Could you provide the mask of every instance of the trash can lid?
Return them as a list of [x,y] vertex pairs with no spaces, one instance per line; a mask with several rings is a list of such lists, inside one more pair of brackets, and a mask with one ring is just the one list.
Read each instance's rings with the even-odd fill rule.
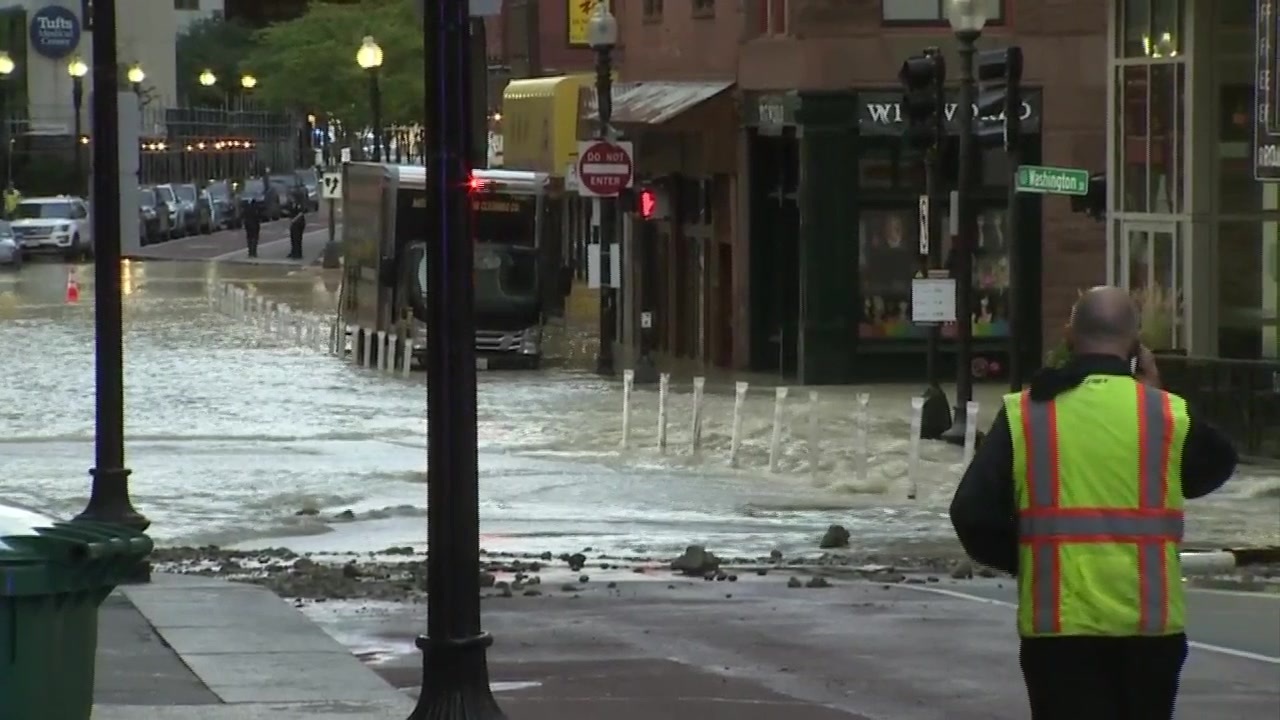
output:
[[34,512],[23,509],[0,505],[0,554],[7,553],[22,552],[5,541],[5,537],[18,536],[29,536],[37,534],[36,529],[51,526],[55,521]]

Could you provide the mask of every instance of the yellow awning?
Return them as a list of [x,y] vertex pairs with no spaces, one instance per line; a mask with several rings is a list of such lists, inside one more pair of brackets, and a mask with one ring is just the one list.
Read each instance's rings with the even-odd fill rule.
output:
[[574,162],[577,152],[577,128],[580,89],[590,80],[591,75],[568,75],[555,77],[514,80],[509,83],[503,93],[502,122],[504,168],[544,172],[556,177],[564,177],[567,168]]

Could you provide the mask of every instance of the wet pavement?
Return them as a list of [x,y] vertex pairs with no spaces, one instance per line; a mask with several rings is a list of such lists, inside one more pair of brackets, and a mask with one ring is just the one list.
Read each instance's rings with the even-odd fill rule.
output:
[[[629,447],[623,449],[621,385],[566,364],[543,371],[481,373],[479,387],[482,543],[490,551],[574,552],[588,546],[621,555],[673,555],[694,541],[722,553],[749,555],[810,550],[831,522],[849,528],[859,549],[955,552],[945,511],[962,466],[960,448],[924,442],[915,500],[908,500],[907,443],[911,387],[820,388],[816,407],[797,389],[783,408],[777,473],[768,471],[775,393],[765,382],[755,382],[744,403],[742,445],[737,469],[728,464],[734,402],[729,378],[709,378],[699,453],[690,448],[691,387],[677,377],[668,402],[668,447],[658,452],[656,388],[638,388],[633,397]],[[408,379],[352,366],[314,346],[215,311],[208,297],[227,282],[290,305],[321,325],[331,319],[337,292],[336,276],[317,268],[211,262],[126,262],[123,269],[128,453],[135,499],[161,543],[286,544],[300,550],[369,550],[421,542],[424,536],[425,394],[421,373]],[[34,262],[20,272],[0,274],[0,363],[13,379],[0,387],[0,446],[7,472],[0,489],[7,501],[67,517],[83,507],[94,428],[92,266],[77,268],[81,302],[66,303],[67,266]],[[1280,478],[1273,469],[1245,468],[1221,493],[1190,505],[1188,540],[1209,545],[1276,544],[1280,537]],[[861,473],[856,429],[858,392],[870,392],[867,470]],[[980,388],[984,421],[989,421],[1000,388]]]

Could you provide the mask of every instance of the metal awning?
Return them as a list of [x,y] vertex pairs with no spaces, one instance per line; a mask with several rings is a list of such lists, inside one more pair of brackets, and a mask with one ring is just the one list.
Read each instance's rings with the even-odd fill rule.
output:
[[[644,124],[655,125],[665,123],[728,90],[735,84],[731,81],[701,82],[655,81],[615,83],[612,91],[613,105],[612,122],[618,124]],[[584,87],[583,120],[595,120],[597,109],[597,98],[594,86]]]

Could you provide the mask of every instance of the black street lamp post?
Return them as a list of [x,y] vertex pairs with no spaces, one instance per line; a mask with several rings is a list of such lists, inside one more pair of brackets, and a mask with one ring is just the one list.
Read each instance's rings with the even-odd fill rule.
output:
[[11,125],[7,107],[8,93],[8,80],[16,69],[16,65],[7,51],[0,51],[0,151],[3,155],[4,161],[3,176],[6,188],[12,184],[12,162],[10,140]]
[[83,80],[89,69],[87,64],[77,56],[69,62],[67,70],[72,80],[73,100],[73,146],[76,175],[75,187],[77,193],[82,192],[85,179],[84,156],[82,146],[82,130]]
[[972,357],[973,305],[973,267],[976,221],[973,197],[973,184],[975,169],[974,105],[976,88],[973,70],[976,41],[980,36],[986,21],[986,0],[949,0],[949,19],[959,44],[960,76],[960,92],[958,116],[959,149],[957,186],[959,234],[955,244],[955,277],[957,284],[957,385],[952,425],[942,437],[952,444],[964,444],[967,421],[966,405],[973,397]]
[[427,202],[431,217],[439,218],[439,242],[432,243],[427,268],[428,570],[428,633],[416,641],[423,654],[423,686],[410,720],[501,720],[505,718],[490,689],[486,654],[493,638],[482,631],[480,606],[475,331],[473,288],[473,243],[469,194],[473,132],[469,2],[424,3],[423,20],[427,171]]
[[119,199],[118,78],[115,0],[96,0],[92,6],[95,35],[92,54],[93,90],[91,99],[93,168],[92,196],[93,200],[92,229],[95,246],[95,320],[96,410],[95,467],[91,470],[92,490],[87,506],[75,520],[117,523],[141,531],[149,527],[149,521],[133,508],[129,493],[128,481],[131,471],[125,467],[124,443],[123,368],[121,277],[121,209]]
[[[617,332],[617,297],[616,286],[619,279],[611,276],[613,243],[617,214],[617,196],[598,198],[600,210],[599,217],[600,270],[599,347],[597,358],[597,373],[612,376],[616,370],[613,348]],[[617,44],[618,30],[616,19],[611,12],[607,1],[597,2],[588,26],[588,43],[596,51],[596,88],[599,123],[598,137],[602,140],[611,140],[613,134],[610,125],[612,117],[612,53]]]
[[384,59],[383,52],[372,36],[365,36],[356,55],[357,64],[368,73],[369,81],[371,120],[371,127],[373,139],[373,160],[381,163],[384,159],[383,147],[385,143],[381,115],[381,95],[379,79],[379,73]]

